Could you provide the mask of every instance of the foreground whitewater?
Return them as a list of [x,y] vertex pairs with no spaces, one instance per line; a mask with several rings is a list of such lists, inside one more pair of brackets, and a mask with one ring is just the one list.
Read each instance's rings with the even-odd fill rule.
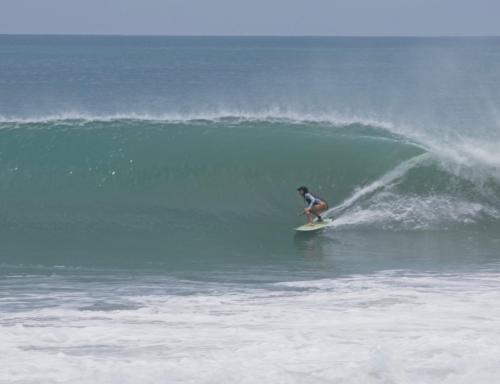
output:
[[492,383],[499,377],[500,329],[499,290],[500,274],[487,272],[435,275],[395,271],[334,279],[266,284],[258,288],[246,285],[171,280],[160,277],[143,279],[116,278],[98,282],[69,280],[65,278],[30,277],[30,283],[37,287],[37,294],[25,295],[26,277],[12,276],[2,283],[9,288],[0,299],[1,315],[0,349],[3,365],[0,381],[5,383],[92,382],[121,383],[193,382],[204,383],[306,383],[329,382],[356,383]]

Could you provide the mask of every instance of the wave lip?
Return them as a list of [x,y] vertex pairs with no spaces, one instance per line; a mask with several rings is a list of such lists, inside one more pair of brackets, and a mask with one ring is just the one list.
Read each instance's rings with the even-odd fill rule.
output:
[[170,123],[186,123],[199,121],[218,122],[222,121],[237,122],[266,122],[307,123],[325,123],[340,126],[347,126],[355,124],[390,129],[394,127],[392,123],[374,118],[369,118],[353,115],[346,115],[335,113],[303,113],[279,109],[271,109],[263,111],[225,110],[187,113],[134,113],[93,114],[77,112],[69,112],[29,117],[7,116],[0,116],[0,123],[21,124],[44,123],[85,122],[110,122],[123,120]]

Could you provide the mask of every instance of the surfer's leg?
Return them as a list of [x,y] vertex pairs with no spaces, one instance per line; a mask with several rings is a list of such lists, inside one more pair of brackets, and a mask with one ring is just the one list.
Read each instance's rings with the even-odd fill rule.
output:
[[326,203],[322,202],[318,204],[315,204],[311,209],[312,213],[317,217],[318,221],[322,221],[321,213],[327,210],[327,206]]
[[313,223],[312,219],[312,215],[310,211],[309,213],[306,213],[307,219],[308,224],[312,224]]

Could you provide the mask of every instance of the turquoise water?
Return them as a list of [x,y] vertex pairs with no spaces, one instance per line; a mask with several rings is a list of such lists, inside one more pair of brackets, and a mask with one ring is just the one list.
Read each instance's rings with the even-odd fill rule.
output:
[[[132,382],[185,381],[312,382],[317,379],[347,382],[488,382],[499,373],[492,360],[500,344],[491,333],[500,317],[495,307],[500,276],[500,38],[207,38],[62,36],[0,36],[0,286],[0,351],[9,369],[0,380],[7,382]],[[304,221],[296,188],[304,183],[329,202],[332,227],[314,235],[296,235],[292,229]],[[272,351],[280,347],[296,367],[291,370]],[[148,374],[139,379],[134,364],[140,364]],[[28,368],[19,362],[40,361]],[[250,374],[265,366],[262,376]]]

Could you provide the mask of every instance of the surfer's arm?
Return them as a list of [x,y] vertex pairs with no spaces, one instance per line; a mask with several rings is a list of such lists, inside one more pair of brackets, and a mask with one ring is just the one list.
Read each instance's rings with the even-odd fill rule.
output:
[[306,194],[305,196],[307,199],[306,201],[310,202],[309,203],[307,207],[306,206],[306,210],[310,210],[313,207],[315,199],[310,194]]

